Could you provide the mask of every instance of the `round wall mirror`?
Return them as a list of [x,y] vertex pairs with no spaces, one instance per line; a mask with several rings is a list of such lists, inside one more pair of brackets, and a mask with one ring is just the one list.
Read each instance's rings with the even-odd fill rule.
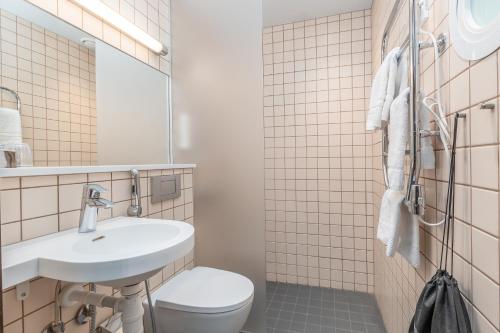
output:
[[500,0],[450,0],[450,30],[452,42],[458,54],[465,59],[470,60],[477,60],[485,57],[498,49],[500,45]]

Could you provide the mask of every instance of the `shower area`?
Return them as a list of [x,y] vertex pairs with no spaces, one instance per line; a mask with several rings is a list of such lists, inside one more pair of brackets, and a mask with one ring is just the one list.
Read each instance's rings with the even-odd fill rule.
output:
[[[367,7],[326,16],[319,15],[277,24],[266,24],[264,4],[263,52],[264,78],[265,207],[267,300],[266,304],[267,332],[385,332],[398,333],[407,331],[422,289],[439,267],[443,232],[443,225],[433,225],[444,219],[449,165],[448,153],[439,136],[452,128],[455,114],[460,113],[456,154],[454,234],[454,273],[471,319],[473,332],[496,333],[500,327],[499,303],[498,184],[498,116],[495,110],[499,93],[497,78],[499,72],[498,51],[479,62],[466,61],[459,57],[450,39],[448,1],[423,1],[425,11],[418,7],[418,0],[374,0]],[[411,127],[405,162],[405,187],[408,191],[408,201],[418,219],[419,265],[417,269],[398,253],[391,257],[386,257],[386,246],[376,237],[381,204],[387,185],[387,131],[366,131],[372,82],[386,54],[395,47],[401,47],[401,55],[409,63],[410,103],[410,123],[420,124],[411,99],[419,94],[441,100],[443,114],[436,111],[439,121],[431,117],[429,128]],[[420,136],[428,138],[434,148],[435,166],[426,170],[412,167],[413,162],[420,159]],[[485,262],[493,254],[493,262]],[[431,35],[436,37],[436,49]],[[411,7],[418,11],[412,16]],[[416,28],[411,29],[412,17]]]
[[267,304],[268,332],[326,332],[329,328],[347,332],[385,332],[373,295],[375,288],[374,253],[373,162],[375,136],[365,130],[366,109],[369,102],[372,67],[372,11],[366,9],[263,28],[264,86],[265,176]]

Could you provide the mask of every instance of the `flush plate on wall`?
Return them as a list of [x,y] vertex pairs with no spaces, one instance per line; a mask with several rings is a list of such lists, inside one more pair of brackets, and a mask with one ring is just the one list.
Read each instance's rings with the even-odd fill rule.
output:
[[173,174],[175,175],[157,176],[151,177],[151,202],[156,203],[180,197],[181,193],[181,179],[180,174]]

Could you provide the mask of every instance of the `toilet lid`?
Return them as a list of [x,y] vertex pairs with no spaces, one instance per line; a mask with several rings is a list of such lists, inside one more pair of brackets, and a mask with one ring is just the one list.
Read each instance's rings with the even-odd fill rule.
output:
[[154,297],[156,301],[155,305],[159,307],[189,312],[204,313],[221,313],[235,310],[240,308],[253,300],[254,288],[253,283],[247,278],[241,275],[231,272],[205,267],[197,267],[191,270],[183,272],[171,280],[163,286],[155,293]]

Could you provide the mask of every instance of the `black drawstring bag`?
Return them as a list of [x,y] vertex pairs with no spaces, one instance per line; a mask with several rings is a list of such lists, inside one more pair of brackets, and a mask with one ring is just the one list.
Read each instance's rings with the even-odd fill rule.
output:
[[[440,262],[438,270],[429,282],[427,282],[421,294],[416,306],[416,310],[409,329],[409,333],[472,333],[470,321],[465,304],[459,289],[457,281],[453,276],[454,232],[453,220],[454,216],[455,176],[455,159],[457,130],[458,118],[463,116],[457,113],[454,120],[454,127],[453,140],[448,187],[445,218],[442,242]],[[449,249],[451,249],[450,260],[450,264],[451,275],[446,269],[448,261],[448,255]],[[451,248],[449,248],[450,238],[451,233]]]

